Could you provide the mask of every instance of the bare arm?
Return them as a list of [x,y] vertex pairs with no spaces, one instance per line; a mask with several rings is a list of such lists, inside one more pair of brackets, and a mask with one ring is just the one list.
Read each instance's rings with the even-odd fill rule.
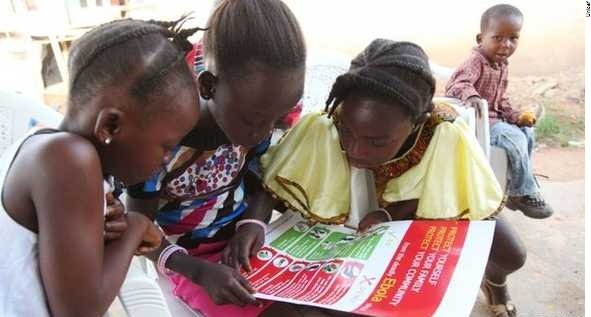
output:
[[[240,226],[222,253],[222,263],[226,264],[238,270],[241,267],[250,272],[251,268],[249,258],[258,252],[265,240],[265,233],[262,227],[253,223],[245,223]],[[268,223],[272,215],[273,207],[277,205],[277,201],[272,196],[260,187],[249,201],[249,206],[241,218],[244,219],[253,219]]]
[[415,214],[418,207],[418,202],[417,198],[412,200],[409,200],[396,202],[389,204],[385,209],[389,212],[392,217],[392,220],[404,220],[413,219]]
[[149,223],[145,217],[133,213],[128,216],[129,228],[119,239],[104,245],[103,228],[103,204],[102,171],[98,156],[93,146],[79,137],[66,136],[53,140],[40,149],[39,157],[43,157],[32,170],[33,175],[39,175],[30,186],[31,199],[35,207],[38,220],[39,240],[39,258],[41,275],[50,310],[53,316],[102,316],[115,297],[122,283],[134,252],[140,244]]
[[156,212],[158,208],[158,203],[159,199],[156,197],[152,198],[140,199],[134,198],[128,195],[126,195],[125,205],[127,210],[134,211],[138,212],[143,214],[152,220],[155,220]]
[[[255,298],[251,295],[254,291],[243,277],[237,272],[226,266],[214,263],[210,263],[205,260],[178,252],[174,252],[165,264],[167,268],[184,276],[205,289],[210,297],[215,303],[220,304],[231,303],[242,306],[246,304],[251,304],[255,302]],[[126,207],[130,210],[135,210],[147,216],[151,219],[155,219],[156,212],[158,207],[158,198],[137,199],[127,195],[126,202]],[[153,252],[146,255],[151,261],[157,262],[160,255],[171,243],[163,237],[160,247]]]
[[407,220],[413,219],[417,209],[418,205],[418,200],[414,199],[416,200],[411,200],[395,202],[388,205],[385,209],[376,210],[370,212],[361,219],[358,225],[358,230],[362,232],[377,224],[388,221]]
[[245,219],[256,219],[268,223],[271,217],[273,209],[278,203],[278,202],[271,194],[260,188],[253,196],[249,201],[249,208],[245,212],[242,218]]

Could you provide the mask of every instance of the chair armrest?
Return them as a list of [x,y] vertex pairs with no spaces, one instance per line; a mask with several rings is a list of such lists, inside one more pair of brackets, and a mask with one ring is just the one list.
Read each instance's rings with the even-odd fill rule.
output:
[[481,117],[476,116],[476,136],[479,143],[485,154],[487,159],[490,159],[490,128],[488,110],[488,102],[484,99],[480,99],[478,104],[480,108]]

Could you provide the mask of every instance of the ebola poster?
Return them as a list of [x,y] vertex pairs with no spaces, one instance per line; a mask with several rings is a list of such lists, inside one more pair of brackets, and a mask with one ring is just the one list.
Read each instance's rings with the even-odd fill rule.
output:
[[494,228],[494,221],[399,221],[380,224],[363,233],[344,227],[319,224],[311,225],[298,214],[288,212],[272,224],[266,235],[265,245],[251,259],[252,272],[242,272],[257,291],[256,296],[260,298],[321,307],[371,316],[468,316],[476,299],[490,250]]

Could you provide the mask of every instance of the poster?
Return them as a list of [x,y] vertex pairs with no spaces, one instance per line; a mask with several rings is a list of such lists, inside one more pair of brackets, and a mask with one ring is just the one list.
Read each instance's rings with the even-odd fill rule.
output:
[[257,291],[256,297],[351,312],[369,316],[454,316],[469,316],[478,292],[490,249],[495,221],[400,221],[381,224],[360,235],[350,228],[317,224],[311,226],[296,213],[289,212],[271,224],[266,236],[266,243],[251,260],[252,272],[243,274]]

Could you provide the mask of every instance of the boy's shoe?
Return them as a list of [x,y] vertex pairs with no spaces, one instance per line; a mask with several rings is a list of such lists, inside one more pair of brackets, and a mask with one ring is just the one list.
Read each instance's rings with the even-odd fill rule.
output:
[[542,219],[550,217],[553,213],[552,207],[546,203],[540,193],[536,193],[536,194],[524,196],[509,196],[506,203],[506,207],[513,210],[518,210],[522,211],[525,215],[531,218]]

